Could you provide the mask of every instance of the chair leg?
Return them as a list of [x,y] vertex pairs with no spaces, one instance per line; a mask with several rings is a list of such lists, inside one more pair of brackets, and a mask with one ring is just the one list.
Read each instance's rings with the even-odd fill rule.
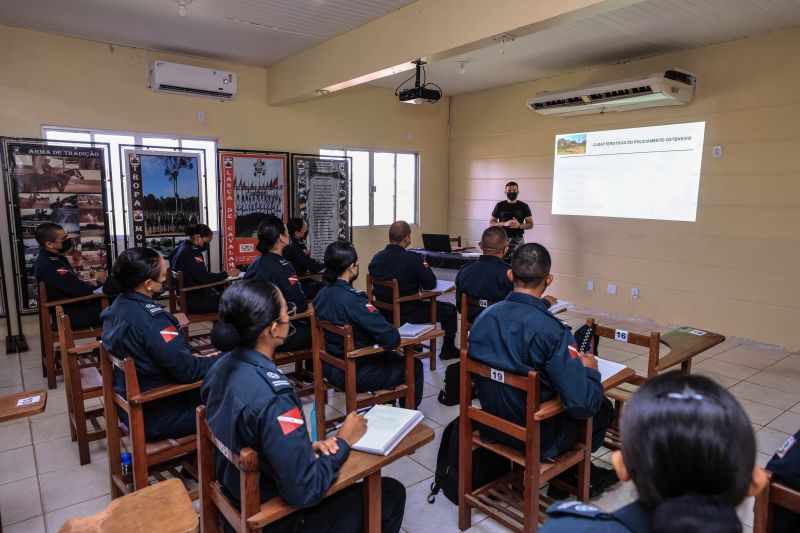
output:
[[74,424],[73,430],[76,434],[79,450],[80,465],[84,465],[91,462],[91,457],[89,447],[88,431],[86,425],[86,418],[84,401],[82,395],[74,395],[76,402],[74,408]]
[[437,364],[436,360],[437,358],[436,351],[437,339],[431,339],[430,344],[430,360],[429,367],[431,371],[436,370],[436,366]]
[[41,347],[44,351],[45,365],[45,372],[48,382],[48,389],[57,389],[56,375],[55,352],[55,346],[51,338],[50,341]]

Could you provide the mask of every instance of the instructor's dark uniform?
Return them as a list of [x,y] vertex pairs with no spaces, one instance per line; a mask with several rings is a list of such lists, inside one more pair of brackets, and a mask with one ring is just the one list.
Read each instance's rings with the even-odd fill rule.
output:
[[[138,292],[129,291],[118,296],[114,303],[102,312],[103,328],[102,341],[107,350],[114,355],[121,358],[130,357],[134,358],[139,384],[142,392],[166,385],[177,383],[190,383],[203,379],[209,369],[218,361],[219,357],[194,357],[192,350],[176,318],[165,310],[159,303]],[[200,404],[199,390],[193,390],[184,393],[144,404],[145,431],[147,439],[161,439],[181,437],[195,432],[195,407]],[[115,368],[114,391],[126,396],[123,373]],[[125,412],[119,415],[127,423]]]
[[[172,270],[183,272],[184,284],[187,288],[199,285],[204,285],[226,280],[228,276],[226,272],[210,273],[207,268],[202,249],[193,245],[189,240],[185,240],[171,252],[167,260]],[[220,295],[210,287],[186,293],[186,301],[189,312],[201,314],[218,312]]]
[[[369,303],[365,293],[357,290],[342,279],[321,289],[314,302],[316,316],[337,325],[352,325],[355,348],[358,349],[376,344],[385,349],[383,353],[360,358],[357,363],[357,391],[362,392],[394,387],[405,382],[405,365],[403,360],[394,350],[400,345],[400,336],[396,328],[391,324]],[[415,402],[417,407],[422,400],[423,384],[423,364],[416,358],[414,362]],[[339,357],[343,356],[344,349],[341,337],[326,332],[326,347],[330,354]],[[341,370],[326,364],[324,368],[325,377],[337,387],[344,388],[344,374]]]
[[[244,279],[258,279],[272,283],[281,291],[286,301],[295,304],[297,313],[305,312],[308,308],[307,300],[295,270],[289,261],[280,255],[270,252],[260,255],[249,267],[245,273]],[[285,343],[278,348],[279,351],[291,351],[309,348],[311,344],[311,335],[309,322],[305,320],[292,320],[296,332],[286,339]]]
[[[437,280],[435,275],[420,255],[408,251],[396,244],[388,244],[383,251],[377,253],[370,262],[368,269],[370,275],[379,280],[397,279],[400,297],[412,295],[423,290],[433,290],[436,286]],[[454,346],[454,341],[457,324],[456,310],[454,305],[442,302],[437,302],[437,319],[445,333],[444,340],[444,346]],[[424,324],[430,322],[430,305],[425,301],[403,302],[400,307],[400,323]],[[384,287],[376,286],[374,290],[376,299],[385,302],[392,302],[391,290]]]
[[592,505],[578,501],[567,501],[554,504],[547,511],[549,518],[539,530],[543,533],[650,533],[651,527],[652,513],[641,503],[636,501],[613,512],[606,512]]
[[[461,293],[483,300],[498,302],[504,299],[513,289],[513,284],[509,279],[507,273],[511,266],[495,256],[481,255],[477,261],[464,266],[459,271],[456,276],[456,304],[460,313]],[[468,309],[468,316],[469,322],[474,322],[477,317],[486,306],[470,305]]]
[[[469,356],[496,369],[522,375],[531,370],[538,371],[540,379],[540,401],[545,402],[557,397],[563,402],[565,412],[541,424],[541,458],[550,458],[568,449],[578,436],[579,420],[593,417],[593,452],[601,446],[607,428],[613,416],[613,408],[609,400],[605,399],[599,371],[584,367],[579,356],[575,339],[567,326],[549,312],[545,302],[533,296],[512,291],[505,299],[482,312],[471,329],[469,341]],[[476,392],[483,408],[489,412],[519,425],[525,426],[526,396],[524,392],[486,378],[477,377],[475,381]],[[488,442],[501,442],[520,448],[525,444],[484,426],[481,430],[481,437]]]
[[[324,270],[324,265],[311,257],[307,248],[304,242],[293,237],[290,237],[290,246],[286,249],[285,254],[286,259],[291,263],[298,275],[317,274]],[[318,280],[310,279],[301,280],[302,288],[307,298],[313,300],[318,292],[324,284]]]

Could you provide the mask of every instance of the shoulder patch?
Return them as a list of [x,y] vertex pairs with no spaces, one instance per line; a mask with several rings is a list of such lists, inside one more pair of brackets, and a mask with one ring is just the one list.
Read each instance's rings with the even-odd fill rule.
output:
[[789,436],[788,438],[781,446],[776,452],[776,455],[781,459],[783,459],[789,451],[793,448],[797,441],[794,436]]
[[286,259],[280,258],[278,261],[278,262],[281,266],[285,266],[289,265],[289,263]]
[[429,268],[429,265],[427,261],[423,261],[423,264],[424,268]]
[[305,424],[303,416],[298,407],[293,407],[293,408],[278,416],[277,415],[277,420],[280,426],[284,436],[302,427]]
[[196,263],[203,263],[204,261],[202,257],[203,256],[195,256],[194,259]]
[[576,345],[572,344],[571,344],[567,346],[570,354],[570,358],[574,359],[579,357],[579,353]]
[[59,275],[63,276],[69,273],[69,269],[66,269],[68,268],[61,266],[63,267],[59,267],[56,271]]
[[294,390],[292,385],[284,375],[279,372],[268,370],[258,366],[258,372],[262,377],[271,387],[275,393],[283,392],[289,390]]
[[148,303],[144,304],[145,309],[152,315],[155,315],[159,313],[164,312],[164,308],[160,304],[154,303]]
[[298,277],[295,275],[290,275],[288,278],[290,285],[295,285],[298,281]]
[[376,311],[376,309],[372,304],[368,303],[365,306],[367,310],[371,313],[377,312]]
[[179,332],[175,326],[168,326],[160,331],[160,334],[165,343],[169,343],[170,342],[179,336]]
[[568,501],[554,504],[546,511],[550,515],[566,515],[579,516],[591,518],[601,517],[607,515],[604,511],[590,504],[579,501]]

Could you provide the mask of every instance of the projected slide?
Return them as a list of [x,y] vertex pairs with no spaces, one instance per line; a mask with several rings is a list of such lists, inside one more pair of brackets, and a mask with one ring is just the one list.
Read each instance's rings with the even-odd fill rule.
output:
[[705,122],[690,123],[560,135],[556,135],[552,214],[688,221],[695,221]]

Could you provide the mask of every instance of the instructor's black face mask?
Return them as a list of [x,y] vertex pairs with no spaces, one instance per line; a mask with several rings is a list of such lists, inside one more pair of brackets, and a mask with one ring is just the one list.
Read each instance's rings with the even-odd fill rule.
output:
[[72,249],[73,247],[73,242],[71,238],[68,238],[62,241],[61,240],[61,244],[60,253],[64,253]]
[[506,195],[507,199],[511,201],[512,201],[516,200],[518,196],[518,192],[507,192]]

